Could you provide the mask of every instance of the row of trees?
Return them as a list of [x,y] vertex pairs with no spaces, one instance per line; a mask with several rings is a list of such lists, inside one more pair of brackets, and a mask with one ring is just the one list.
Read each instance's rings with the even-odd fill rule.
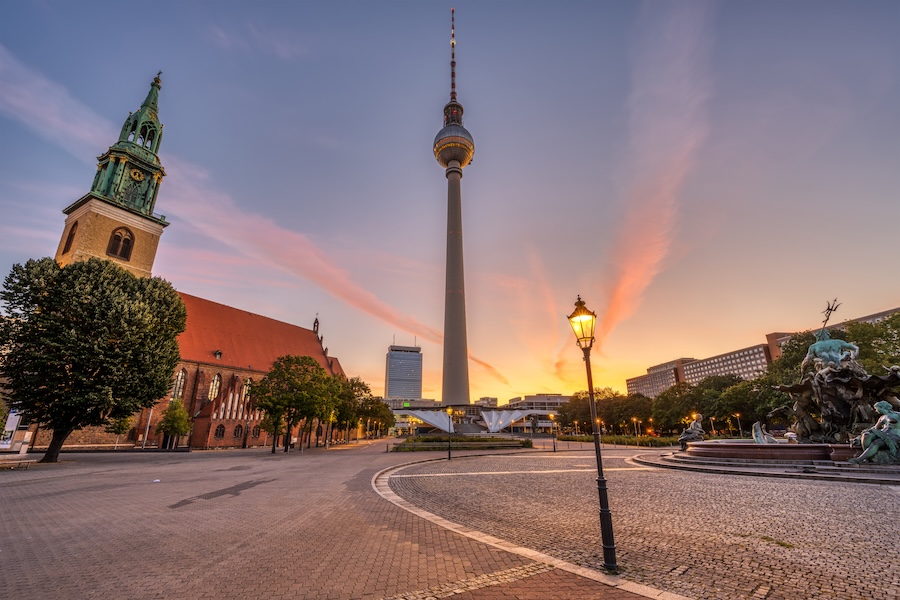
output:
[[272,453],[276,452],[278,436],[284,435],[284,452],[290,449],[290,437],[295,426],[302,424],[302,430],[311,436],[313,426],[324,423],[326,440],[330,435],[329,428],[348,431],[358,426],[362,419],[377,420],[389,427],[394,423],[393,414],[387,405],[373,397],[368,384],[356,377],[349,379],[339,376],[331,376],[313,357],[288,355],[277,358],[269,373],[250,391],[255,406],[264,412],[263,429],[271,433],[273,438]]
[[[641,422],[641,430],[652,429],[659,433],[676,433],[691,420],[693,414],[703,414],[705,421],[711,416],[716,423],[716,429],[747,430],[754,421],[766,422],[767,416],[772,410],[792,402],[787,394],[775,390],[774,386],[798,382],[801,376],[800,366],[815,338],[812,331],[793,336],[782,348],[782,356],[771,363],[763,375],[751,380],[745,380],[733,375],[711,376],[695,384],[678,383],[652,399],[639,395],[623,395],[609,388],[595,389],[598,417],[608,431],[632,433],[635,420]],[[872,375],[886,374],[886,367],[900,364],[900,312],[877,323],[849,323],[829,330],[832,338],[850,341],[860,347],[858,362]],[[576,422],[587,425],[586,430],[590,430],[590,414],[587,391],[575,393],[570,401],[559,409],[559,420],[562,426],[573,427]]]

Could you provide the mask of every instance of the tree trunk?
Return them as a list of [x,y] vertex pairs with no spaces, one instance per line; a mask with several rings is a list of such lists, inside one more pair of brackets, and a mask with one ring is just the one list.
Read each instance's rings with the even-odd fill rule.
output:
[[285,453],[289,452],[290,444],[291,440],[292,430],[294,423],[289,420],[286,424],[286,429],[284,441],[284,451]]
[[65,441],[73,430],[64,430],[66,431],[54,430],[53,431],[52,437],[46,453],[42,459],[38,462],[45,463],[54,463],[58,462],[58,455]]
[[276,452],[277,442],[278,438],[277,429],[273,433],[273,438],[272,453],[275,454]]

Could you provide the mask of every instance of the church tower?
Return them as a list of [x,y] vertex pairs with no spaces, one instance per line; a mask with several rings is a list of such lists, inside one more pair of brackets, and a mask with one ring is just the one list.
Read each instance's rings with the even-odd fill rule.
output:
[[463,168],[470,163],[474,153],[474,139],[462,124],[463,107],[457,100],[455,73],[455,29],[454,12],[451,8],[451,85],[450,100],[444,107],[443,127],[435,138],[433,150],[436,159],[444,169],[448,183],[448,225],[446,263],[446,279],[442,390],[442,403],[446,405],[470,404],[469,385],[462,233],[461,194],[460,184]]
[[122,128],[117,142],[98,158],[98,166],[90,192],[63,210],[66,217],[65,225],[55,258],[61,266],[92,257],[107,259],[118,263],[139,277],[150,277],[162,230],[168,225],[164,216],[153,213],[160,184],[166,174],[157,156],[163,130],[158,118],[158,97],[161,86],[160,72],[153,80],[146,98],[138,111],[129,115]]

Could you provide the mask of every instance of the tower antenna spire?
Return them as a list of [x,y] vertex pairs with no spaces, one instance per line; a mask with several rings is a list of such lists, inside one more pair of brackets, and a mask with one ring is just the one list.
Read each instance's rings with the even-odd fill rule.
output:
[[450,96],[451,102],[456,102],[457,98],[456,87],[456,72],[455,49],[456,42],[455,39],[455,9],[451,7],[451,39],[450,43],[451,49],[451,92]]

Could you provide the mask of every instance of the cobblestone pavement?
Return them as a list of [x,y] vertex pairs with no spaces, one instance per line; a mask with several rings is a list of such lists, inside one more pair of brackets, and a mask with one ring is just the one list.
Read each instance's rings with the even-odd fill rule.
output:
[[[762,600],[900,598],[900,551],[897,516],[900,511],[900,486],[807,481],[698,473],[643,467],[625,460],[638,451],[609,447],[603,451],[619,564],[626,579],[698,599],[745,599]],[[414,465],[391,474],[389,488],[406,501],[452,522],[573,563],[599,569],[602,564],[594,452],[561,452],[472,458]]]
[[28,470],[0,471],[0,598],[56,599],[239,598],[342,600],[452,598],[456,600],[639,600],[649,595],[664,599],[669,594],[634,594],[455,533],[408,512],[378,496],[371,487],[374,474],[390,466],[436,457],[385,452],[384,442],[272,455],[264,449],[183,453],[123,453],[63,454],[59,465],[34,465]]

